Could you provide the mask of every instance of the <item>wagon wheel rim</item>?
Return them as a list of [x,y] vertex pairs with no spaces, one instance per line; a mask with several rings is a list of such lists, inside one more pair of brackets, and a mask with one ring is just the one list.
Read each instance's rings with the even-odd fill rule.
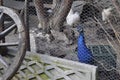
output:
[[2,13],[8,15],[13,20],[15,24],[14,24],[9,27],[11,30],[12,31],[8,31],[8,34],[4,34],[5,30],[6,32],[8,28],[1,32],[0,31],[0,35],[1,33],[5,35],[1,36],[4,37],[8,35],[9,33],[9,32],[13,31],[15,27],[13,26],[17,26],[18,33],[18,37],[19,41],[16,43],[0,43],[0,46],[18,46],[18,50],[16,56],[15,56],[13,61],[10,66],[6,69],[4,74],[1,76],[0,75],[0,80],[10,80],[15,74],[19,68],[24,58],[26,50],[26,40],[25,31],[23,23],[21,19],[18,15],[18,14],[15,10],[2,6],[0,6],[0,13],[1,11],[0,17],[2,17]]

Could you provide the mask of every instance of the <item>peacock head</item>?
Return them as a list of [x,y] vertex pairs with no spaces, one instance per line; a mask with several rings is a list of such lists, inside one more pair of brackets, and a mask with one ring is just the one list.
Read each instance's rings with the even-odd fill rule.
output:
[[84,31],[83,26],[79,25],[77,28],[78,33],[79,31],[78,43],[80,44],[84,43]]
[[77,31],[80,33],[78,34],[83,34],[84,32],[83,26],[81,25],[80,24],[77,28]]

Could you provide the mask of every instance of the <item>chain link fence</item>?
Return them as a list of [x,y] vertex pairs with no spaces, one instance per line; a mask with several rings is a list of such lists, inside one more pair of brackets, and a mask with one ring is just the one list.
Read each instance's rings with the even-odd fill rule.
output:
[[[112,0],[95,0],[91,3],[84,1],[78,1],[76,0],[73,4],[72,6],[73,12],[79,12],[80,18],[80,22],[78,23],[84,25],[85,33],[85,37],[86,43],[93,54],[94,58],[93,56],[94,61],[94,65],[98,66],[98,72],[97,76],[98,80],[120,80],[120,17],[118,9],[117,10]],[[37,27],[39,23],[37,16],[35,7],[33,1],[31,0],[30,1],[28,0],[29,1],[28,10],[28,24],[31,30],[37,28],[35,29],[39,29]],[[11,2],[7,3],[8,0],[4,0],[4,5],[10,7],[16,8],[15,5],[16,7],[15,3],[14,2],[11,6],[12,1],[16,1],[17,4],[20,4],[16,6],[20,6],[22,7],[18,7],[17,9],[19,8],[19,10],[24,9],[24,0],[10,0]],[[110,16],[104,21],[103,22],[103,17],[102,13],[104,9],[108,9],[111,8],[113,9],[110,12]],[[44,0],[44,2],[46,7],[46,11],[49,10],[52,5],[52,0]],[[118,0],[119,4],[120,4],[120,3]],[[41,44],[37,44],[39,45]],[[38,47],[39,50],[39,46]],[[48,4],[50,5],[47,5]]]

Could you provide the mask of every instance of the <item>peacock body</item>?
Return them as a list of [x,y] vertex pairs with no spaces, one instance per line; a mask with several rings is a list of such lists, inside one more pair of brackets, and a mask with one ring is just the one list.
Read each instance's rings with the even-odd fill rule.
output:
[[80,34],[78,38],[78,54],[77,54],[79,61],[80,62],[88,64],[92,64],[93,60],[93,56],[91,51],[87,48],[85,41],[83,30],[79,32],[81,33]]

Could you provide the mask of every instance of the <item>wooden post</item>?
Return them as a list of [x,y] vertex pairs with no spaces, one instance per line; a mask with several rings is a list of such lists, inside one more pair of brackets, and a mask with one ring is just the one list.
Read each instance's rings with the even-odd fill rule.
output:
[[3,0],[0,0],[0,5],[3,5]]
[[29,28],[29,14],[28,9],[30,0],[25,0],[25,4],[24,15],[24,20],[26,33],[27,44],[27,48],[26,48],[29,52],[30,50],[30,41]]

